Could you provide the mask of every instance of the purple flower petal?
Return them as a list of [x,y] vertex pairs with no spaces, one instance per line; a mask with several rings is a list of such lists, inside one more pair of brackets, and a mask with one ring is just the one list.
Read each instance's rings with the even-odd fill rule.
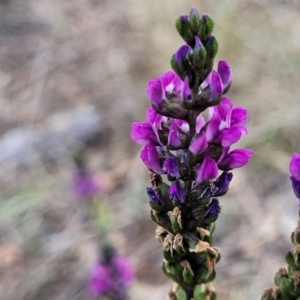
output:
[[229,170],[242,167],[248,163],[250,159],[250,158],[253,154],[253,151],[249,149],[235,149],[227,155],[225,157],[222,161],[218,163],[219,168],[222,170]]
[[182,62],[182,60],[186,59],[191,52],[192,54],[192,49],[189,45],[185,44],[187,45],[184,45],[179,48],[178,49],[175,54],[175,58],[176,62],[180,65]]
[[224,126],[222,126],[222,130],[224,128],[228,128],[230,124],[231,114],[233,103],[231,99],[226,97],[222,97],[220,104],[219,104],[215,107],[215,113],[219,115],[220,118],[224,124]]
[[185,202],[184,201],[184,197],[185,193],[179,181],[177,181],[172,184],[168,192],[169,196],[172,201],[179,201],[181,203]]
[[164,162],[164,164],[162,169],[169,175],[178,179],[180,177],[179,170],[179,165],[177,160],[175,156],[174,158],[173,156],[171,157],[167,157]]
[[192,142],[189,148],[190,151],[194,154],[198,155],[202,153],[207,149],[208,145],[207,138],[206,140],[206,136],[203,132],[198,138],[193,141]]
[[147,122],[134,122],[133,124],[132,122],[131,139],[136,143],[142,145],[144,145],[148,143],[153,143],[157,145],[159,145],[159,143],[156,135],[152,128],[151,124]]
[[199,168],[197,172],[197,176],[196,181],[198,183],[200,183],[204,181],[212,180],[216,178],[218,174],[218,168],[216,162],[208,156],[206,156]]
[[195,36],[195,41],[194,52],[197,53],[198,53],[203,46],[203,45],[199,37],[197,36]]
[[300,181],[300,155],[296,153],[293,153],[291,159],[289,166],[290,171],[295,180]]
[[175,72],[171,71],[169,71],[161,75],[160,79],[164,97],[165,99],[166,94],[178,93],[180,90],[182,85],[182,81]]
[[233,126],[233,127],[226,129],[225,129],[222,131],[220,136],[221,140],[221,145],[224,147],[230,147],[230,146],[238,141],[240,141],[239,140],[243,134],[247,134],[247,131],[245,127],[241,126]]
[[213,70],[211,73],[210,93],[210,96],[208,102],[211,102],[222,95],[223,87],[221,79],[219,75],[216,71]]
[[232,74],[230,66],[227,61],[219,61],[218,68],[218,72],[220,76],[223,86],[224,91],[228,85],[231,81]]
[[188,77],[186,77],[183,82],[182,85],[180,95],[181,99],[186,101],[190,101],[191,97],[191,90],[189,86],[189,84]]
[[196,122],[196,133],[200,133],[200,131],[206,123],[205,119],[204,118],[200,113],[197,117]]
[[164,205],[161,193],[159,192],[155,192],[153,188],[151,187],[147,187],[147,194],[149,198],[149,201],[155,204],[160,205]]
[[189,129],[189,124],[185,121],[184,120],[174,119],[174,123],[185,133],[188,133],[190,128]]
[[156,107],[160,108],[161,107],[163,103],[163,99],[165,98],[162,87],[160,78],[155,78],[157,79],[151,80],[148,83],[147,90],[147,94],[153,106]]
[[210,143],[214,141],[216,139],[220,132],[219,127],[221,123],[221,120],[220,120],[217,115],[216,117],[214,117],[209,121],[207,126],[206,129],[206,137],[208,142]]
[[216,216],[220,213],[221,209],[218,199],[214,198],[212,200],[207,207],[206,210],[205,215],[204,213],[204,218],[211,218]]
[[163,174],[165,173],[162,169],[160,165],[160,162],[158,152],[156,147],[151,143],[149,143],[142,149],[141,154],[141,158],[146,166],[155,173],[158,174]]
[[179,147],[181,144],[181,143],[180,139],[177,125],[173,122],[170,129],[168,137],[168,144],[171,146],[175,147]]
[[237,125],[241,126],[245,126],[246,125],[248,110],[242,107],[236,107],[232,109],[231,116],[231,126]]

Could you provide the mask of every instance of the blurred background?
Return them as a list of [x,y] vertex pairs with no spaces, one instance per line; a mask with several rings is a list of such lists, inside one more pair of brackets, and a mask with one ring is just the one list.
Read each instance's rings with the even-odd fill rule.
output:
[[[150,221],[148,201],[144,190],[148,183],[148,171],[139,158],[140,147],[132,143],[129,136],[132,121],[144,121],[149,102],[145,92],[147,81],[170,69],[169,62],[171,56],[182,43],[173,25],[180,15],[188,13],[194,4],[200,13],[209,13],[215,21],[215,33],[220,45],[217,60],[224,59],[230,62],[233,70],[233,84],[228,96],[234,100],[236,106],[243,106],[249,109],[248,134],[239,142],[238,147],[252,148],[255,152],[250,164],[242,170],[235,170],[230,192],[221,199],[222,212],[217,224],[214,245],[221,248],[222,258],[218,265],[215,283],[220,299],[259,299],[264,289],[273,286],[273,277],[278,268],[285,265],[284,257],[291,247],[290,234],[296,225],[298,214],[297,200],[292,192],[289,178],[288,163],[292,152],[300,152],[300,33],[300,2],[296,0],[185,0],[153,0],[149,1],[131,0],[41,0],[37,1],[0,0],[0,271],[0,298],[4,300],[79,300],[97,299],[88,292],[89,273],[98,258],[99,246],[105,239],[113,244],[119,253],[129,258],[135,267],[136,280],[130,290],[130,300],[164,299],[171,285],[161,272],[162,248],[154,237],[155,224]],[[99,183],[100,189],[93,202],[80,199],[71,188],[77,168],[72,157],[84,149],[87,167]]]

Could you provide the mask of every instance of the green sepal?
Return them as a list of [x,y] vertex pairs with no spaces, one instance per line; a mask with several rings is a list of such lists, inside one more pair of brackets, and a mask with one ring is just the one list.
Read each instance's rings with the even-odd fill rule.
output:
[[202,46],[197,53],[194,50],[193,57],[193,61],[195,69],[200,69],[205,65],[207,57],[207,53],[205,48]]
[[196,300],[205,300],[205,299],[207,295],[207,294],[203,289],[203,285],[201,284],[199,284],[195,286],[193,295],[193,299]]
[[176,263],[182,261],[182,257],[174,250],[172,255],[170,251],[163,251],[163,255],[165,259],[169,262]]
[[297,293],[295,291],[293,281],[291,278],[282,278],[279,288],[282,290],[283,294],[288,294],[293,296],[297,296]]
[[288,265],[292,267],[293,268],[297,267],[296,266],[294,259],[291,253],[289,252],[286,256],[285,258]]
[[198,30],[197,34],[200,38],[204,43],[212,32],[214,27],[214,23],[212,19],[209,15],[205,14],[206,15],[202,15],[201,19],[199,21]]
[[152,202],[149,202],[150,207],[154,210],[158,212],[164,211],[165,210],[164,206],[159,205]]
[[197,284],[206,283],[213,281],[216,275],[216,273],[214,269],[210,275],[206,275],[208,274],[208,269],[204,266],[199,266],[195,277],[195,281]]
[[173,54],[171,58],[170,63],[171,67],[176,74],[183,80],[184,80],[184,79],[186,75],[186,74],[182,68],[177,62],[175,59],[175,54]]
[[184,269],[183,272],[183,281],[188,284],[189,284],[193,281],[194,277],[194,273],[193,273],[188,269]]
[[192,27],[189,21],[184,18],[185,17],[180,17],[176,22],[176,28],[180,36],[191,46],[195,45],[194,44],[194,35],[192,31]]
[[176,299],[179,300],[187,300],[187,297],[185,291],[182,289],[178,289],[175,294],[176,294]]
[[213,63],[213,61],[218,51],[218,43],[215,37],[213,36],[211,36],[205,45],[205,47],[207,54],[207,60],[206,62],[208,65]]

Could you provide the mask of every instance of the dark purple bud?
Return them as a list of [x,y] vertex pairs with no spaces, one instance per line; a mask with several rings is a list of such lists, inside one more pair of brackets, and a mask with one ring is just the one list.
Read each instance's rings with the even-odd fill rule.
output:
[[220,213],[221,209],[218,199],[214,198],[212,200],[207,207],[206,211],[204,215],[204,218],[211,218],[216,216]]
[[173,183],[170,188],[169,191],[169,196],[172,201],[179,201],[181,203],[185,202],[184,201],[184,197],[185,193],[179,181],[178,181],[174,183]]
[[160,191],[153,191],[155,190],[151,187],[147,187],[147,192],[149,199],[150,202],[158,205],[164,205],[162,197]]
[[177,160],[176,157],[172,156],[168,157],[167,157],[165,161],[162,169],[169,175],[178,179],[180,177],[179,170],[179,165]]
[[230,183],[233,177],[233,173],[223,172],[218,178],[214,185],[216,185],[218,189],[214,195],[215,196],[221,196],[227,193],[229,186]]

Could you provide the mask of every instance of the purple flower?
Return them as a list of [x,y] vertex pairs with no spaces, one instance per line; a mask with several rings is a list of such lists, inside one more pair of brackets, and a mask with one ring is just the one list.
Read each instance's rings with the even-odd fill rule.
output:
[[216,163],[213,159],[208,156],[205,157],[205,158],[198,169],[197,172],[196,182],[199,183],[206,181],[212,180],[216,178],[218,174],[218,168]]
[[218,199],[214,198],[212,200],[207,207],[206,211],[204,215],[204,218],[210,218],[215,217],[220,213],[221,209]]
[[208,145],[207,139],[205,134],[203,133],[193,141],[192,142],[189,148],[190,151],[194,154],[198,155],[202,153],[207,149]]
[[112,272],[110,267],[102,264],[96,264],[91,271],[91,276],[89,288],[90,292],[95,295],[100,295],[111,291],[114,287],[114,280],[112,276]]
[[214,194],[214,196],[221,196],[227,193],[229,186],[230,183],[233,177],[233,175],[230,171],[230,173],[226,172],[223,172],[218,178],[215,184],[217,186],[217,190]]
[[163,104],[166,99],[170,96],[179,93],[182,85],[182,81],[181,80],[177,75],[177,74],[172,71],[165,72],[162,76],[148,82],[147,93],[149,97],[154,108],[164,109],[163,108]]
[[247,133],[246,127],[244,126],[246,122],[247,112],[244,108],[238,107],[232,109],[233,104],[230,98],[223,97],[220,104],[214,107],[209,109],[210,119],[207,126],[206,130],[206,134],[208,142],[220,144],[224,147],[229,147],[240,139],[242,135]]
[[[300,198],[300,155],[296,153],[293,153],[291,159],[289,166],[290,171],[292,176],[290,176],[290,178],[292,182],[292,187],[295,195],[299,200]],[[300,206],[300,201],[299,203],[299,208]]]
[[179,78],[177,74],[172,71],[168,71],[161,76],[153,80],[149,81],[147,89],[147,93],[151,101],[153,108],[160,114],[169,117],[185,120],[188,116],[187,110],[183,108],[182,103],[181,94],[185,97],[189,97],[190,93],[188,85],[187,85]]
[[149,198],[149,201],[155,204],[160,205],[164,205],[161,193],[159,192],[161,191],[153,191],[155,190],[151,187],[147,187],[147,194]]
[[235,149],[224,157],[220,162],[218,162],[219,169],[224,170],[229,170],[242,167],[248,163],[250,159],[250,158],[253,154],[253,151],[249,149]]
[[73,179],[73,183],[72,184],[73,188],[73,192],[81,198],[86,199],[92,198],[94,196],[100,192],[101,192],[101,187],[94,177],[86,170],[84,169],[78,169]]
[[158,149],[160,149],[160,147],[154,147],[156,146],[151,143],[149,143],[142,149],[141,154],[141,158],[146,166],[152,171],[157,174],[165,174],[160,165],[160,161],[159,156]]
[[179,170],[179,165],[177,160],[176,157],[172,156],[165,158],[164,164],[162,169],[169,175],[178,179],[180,177]]
[[147,122],[134,122],[133,124],[132,122],[131,139],[136,143],[142,145],[144,145],[148,143],[152,143],[159,146],[159,142],[157,137],[153,129],[151,124]]
[[172,201],[180,201],[178,202],[183,203],[184,201],[184,197],[185,193],[179,181],[175,182],[174,182],[171,186],[168,193],[169,193],[169,196]]
[[112,262],[114,266],[118,271],[119,275],[119,279],[123,284],[128,285],[132,283],[135,277],[133,268],[130,262],[127,258],[118,255],[116,256],[115,256]]

